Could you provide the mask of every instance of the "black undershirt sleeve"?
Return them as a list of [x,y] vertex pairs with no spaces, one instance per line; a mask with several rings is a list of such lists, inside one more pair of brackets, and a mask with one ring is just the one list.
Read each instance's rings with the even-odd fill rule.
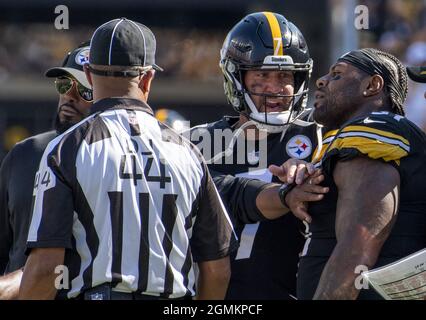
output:
[[210,170],[211,173],[216,186],[227,208],[229,213],[236,222],[246,224],[255,223],[261,221],[267,220],[256,206],[256,199],[259,193],[271,183],[264,182],[259,180],[240,177],[235,177],[231,175],[227,175]]

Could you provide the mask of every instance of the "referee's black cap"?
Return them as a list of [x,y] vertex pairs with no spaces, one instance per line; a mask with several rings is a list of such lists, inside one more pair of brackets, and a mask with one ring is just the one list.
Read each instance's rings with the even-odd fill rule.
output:
[[162,68],[155,64],[156,40],[154,35],[150,29],[144,25],[125,18],[120,18],[106,22],[95,30],[91,40],[91,46],[89,60],[90,64],[106,66],[132,66],[151,67],[156,70],[163,71]]
[[63,76],[71,75],[73,77],[86,88],[91,89],[91,86],[88,81],[86,77],[83,69],[83,65],[88,63],[89,59],[89,54],[90,48],[89,46],[90,42],[88,41],[80,44],[77,48],[72,51],[68,52],[64,59],[61,67],[54,67],[49,69],[45,72],[45,76],[51,78],[55,78]]
[[407,67],[407,71],[408,75],[412,80],[417,82],[426,83],[426,66],[423,66],[419,67]]

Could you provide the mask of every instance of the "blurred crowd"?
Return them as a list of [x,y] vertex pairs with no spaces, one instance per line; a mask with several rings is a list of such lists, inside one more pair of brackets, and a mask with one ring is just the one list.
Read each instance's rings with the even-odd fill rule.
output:
[[[68,30],[58,31],[50,24],[33,24],[23,25],[7,24],[0,27],[0,83],[11,78],[17,79],[22,78],[39,78],[43,71],[55,64],[60,63],[64,53],[78,43],[88,40],[93,30],[86,26],[74,26]],[[199,30],[181,30],[169,28],[159,29],[152,28],[158,40],[158,53],[157,62],[166,69],[164,75],[186,80],[201,81],[217,81],[220,77],[218,65],[219,52],[224,36],[223,32]]]
[[[408,65],[417,66],[426,64],[426,0],[361,0],[358,2],[367,6],[369,10],[369,29],[360,33],[360,47],[375,47],[391,53],[395,55]],[[426,107],[423,96],[426,89],[426,84],[422,84],[409,81],[409,94],[406,103],[406,114],[408,118],[414,122],[426,132]]]

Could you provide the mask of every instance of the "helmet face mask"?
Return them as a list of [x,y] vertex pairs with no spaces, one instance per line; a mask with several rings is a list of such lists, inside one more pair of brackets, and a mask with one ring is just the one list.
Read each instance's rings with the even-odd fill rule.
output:
[[[244,114],[257,125],[259,129],[265,129],[270,133],[282,131],[288,124],[292,122],[305,111],[310,76],[312,68],[312,64],[304,38],[298,29],[281,15],[266,12],[250,14],[238,23],[228,34],[222,47],[220,64],[224,77],[224,88],[228,101],[238,113]],[[275,71],[288,71],[293,73],[294,81],[294,94],[290,95],[252,92],[247,89],[244,80],[245,73],[250,70]],[[278,112],[260,112],[253,101],[251,96],[262,96],[265,103],[267,98],[290,100],[288,110]]]

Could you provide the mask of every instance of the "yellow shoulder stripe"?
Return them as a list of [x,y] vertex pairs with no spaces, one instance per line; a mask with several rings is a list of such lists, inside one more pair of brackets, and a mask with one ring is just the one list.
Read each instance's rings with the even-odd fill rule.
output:
[[341,132],[351,132],[355,131],[360,132],[364,132],[376,134],[386,137],[399,140],[408,146],[410,145],[409,141],[403,137],[399,135],[392,133],[391,132],[377,129],[364,126],[360,126],[352,125],[354,126],[349,126],[344,128]]
[[327,131],[325,135],[323,136],[323,140],[327,139],[328,137],[336,135],[336,134],[338,131],[338,129],[335,130]]
[[325,152],[327,149],[329,145],[329,143],[325,144],[323,144],[322,148],[318,156],[317,155],[317,151],[318,147],[316,147],[314,152],[314,156],[311,161],[312,163],[316,163],[320,161],[323,157]]
[[333,130],[326,132],[322,139],[323,143],[322,148],[319,154],[317,156],[318,149],[318,145],[315,149],[313,153],[313,157],[311,161],[313,163],[315,163],[322,159],[322,158],[330,143],[330,140],[328,143],[324,143],[325,140],[331,137],[335,136],[338,131],[338,129],[334,130]]
[[336,149],[340,150],[346,148],[350,148],[355,149],[373,159],[382,159],[387,162],[390,161],[397,161],[402,158],[408,155],[408,152],[399,146],[386,143],[380,141],[362,137],[346,137],[342,138],[337,138],[333,143],[329,150],[330,151]]

